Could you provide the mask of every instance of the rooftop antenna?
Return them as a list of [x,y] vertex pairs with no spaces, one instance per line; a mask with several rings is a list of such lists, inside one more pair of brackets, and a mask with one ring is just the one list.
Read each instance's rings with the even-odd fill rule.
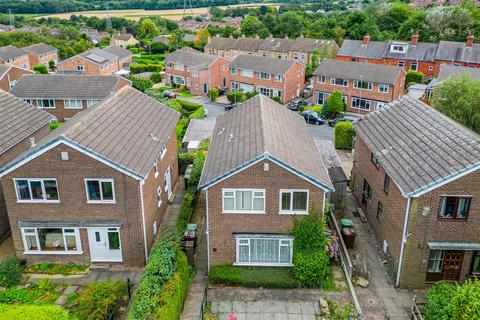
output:
[[108,4],[105,6],[106,14],[106,29],[107,31],[113,29],[112,22],[110,14],[110,10]]
[[8,10],[10,25],[11,28],[14,28],[14,14],[13,16],[12,11],[13,10],[9,9]]

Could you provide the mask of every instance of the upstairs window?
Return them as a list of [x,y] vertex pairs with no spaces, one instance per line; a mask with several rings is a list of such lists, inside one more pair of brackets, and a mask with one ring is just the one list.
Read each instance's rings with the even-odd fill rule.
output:
[[416,71],[418,70],[418,63],[416,62],[412,62],[411,65],[411,70]]
[[230,213],[265,213],[265,191],[261,189],[251,189],[253,190],[245,189],[223,189],[223,212]]
[[319,75],[317,78],[317,82],[320,83],[325,83],[326,81],[326,77],[324,76]]
[[380,163],[377,157],[372,153],[371,154],[371,160],[373,164],[374,164],[377,169],[379,168],[380,164]]
[[253,70],[243,69],[241,69],[240,72],[240,76],[248,77],[252,78],[254,74]]
[[115,203],[114,184],[113,179],[86,179],[85,181],[87,196],[87,203]]
[[387,174],[385,174],[384,180],[384,184],[383,189],[387,194],[389,192],[390,178]]
[[82,109],[82,100],[70,99],[72,100],[64,100],[64,107],[67,109]]
[[372,189],[370,185],[369,184],[365,178],[363,188],[363,197],[371,202],[372,198]]
[[235,68],[230,68],[230,73],[233,75],[237,75],[237,69]]
[[353,83],[354,88],[366,90],[372,90],[372,83],[370,82],[360,81],[358,80],[354,80],[354,85]]
[[407,45],[403,44],[392,44],[391,47],[391,52],[394,53],[406,53],[407,49]]
[[378,92],[384,93],[388,93],[389,89],[389,85],[387,84],[379,84],[378,87]]
[[42,108],[48,109],[52,109],[55,108],[55,101],[51,99],[36,99],[37,107]]
[[282,82],[283,80],[283,75],[276,75],[274,79],[275,82]]
[[308,214],[308,205],[309,195],[308,190],[280,190],[280,213],[293,214]]
[[266,80],[270,80],[271,78],[271,77],[270,73],[260,72],[258,74],[259,79]]
[[331,78],[331,84],[334,85],[346,87],[348,86],[348,80],[343,79],[339,78]]
[[438,217],[445,219],[467,219],[469,211],[472,197],[442,196],[440,202],[440,207]]
[[184,71],[184,65],[179,63],[174,63],[174,68],[175,70]]
[[95,99],[88,99],[87,102],[87,107],[91,107],[92,106],[101,100]]
[[158,162],[156,159],[153,165],[154,171],[154,177],[157,178],[159,174],[158,166]]
[[382,220],[383,216],[383,206],[381,202],[379,200],[377,209],[377,213],[376,215],[378,220]]
[[57,185],[57,181],[54,179],[14,179],[16,191],[17,198],[18,202],[59,202],[59,195]]

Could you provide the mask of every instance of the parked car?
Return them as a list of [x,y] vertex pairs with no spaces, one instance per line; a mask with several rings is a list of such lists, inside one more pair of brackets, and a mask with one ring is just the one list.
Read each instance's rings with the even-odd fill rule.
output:
[[304,110],[301,114],[307,123],[321,125],[325,123],[325,120],[316,112],[312,110],[306,110],[305,112]]
[[235,104],[230,104],[226,106],[225,107],[225,111],[228,111],[232,109],[236,108],[242,104],[240,103],[233,103]]
[[332,127],[334,127],[336,123],[346,121],[353,122],[359,119],[358,117],[351,115],[341,115],[337,117],[328,121],[328,125]]
[[217,88],[218,90],[219,96],[225,95],[227,93],[227,89],[225,88]]
[[307,101],[301,98],[296,98],[287,103],[287,108],[290,110],[295,111],[299,111],[300,106],[304,106],[308,105]]
[[171,99],[175,98],[179,95],[175,92],[166,90],[164,91],[163,92],[163,97],[165,97]]
[[304,90],[302,92],[301,96],[305,98],[308,97],[312,96],[313,92],[313,85],[310,85],[306,86]]

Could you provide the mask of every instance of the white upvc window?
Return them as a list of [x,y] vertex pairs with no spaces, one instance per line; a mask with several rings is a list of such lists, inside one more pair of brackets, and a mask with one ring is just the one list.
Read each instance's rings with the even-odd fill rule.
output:
[[115,199],[114,180],[112,179],[85,179],[86,197],[87,195],[87,203],[115,203]]
[[363,90],[372,90],[372,82],[368,82],[364,81],[354,80],[354,85],[353,83],[354,88],[360,89]]
[[156,194],[157,198],[157,207],[160,207],[162,203],[162,189],[163,188],[159,187],[158,186]]
[[407,50],[407,45],[405,44],[392,44],[391,47],[391,52],[394,53],[405,53]]
[[270,80],[271,78],[271,74],[269,73],[263,72],[259,72],[258,75],[259,79],[266,80]]
[[257,90],[260,94],[265,95],[269,97],[271,96],[271,92],[272,90],[268,88],[262,87],[258,87],[257,85]]
[[412,62],[411,65],[411,70],[416,71],[418,70],[418,63],[416,62]]
[[162,160],[165,155],[167,151],[167,148],[165,144],[164,144],[161,149],[160,152],[160,156]]
[[198,69],[194,68],[192,68],[191,72],[191,76],[194,77],[198,77]]
[[277,82],[282,82],[283,80],[283,75],[275,75],[274,81]]
[[260,236],[250,237],[236,236],[236,260],[235,265],[258,266],[292,266],[293,246],[293,238],[285,236],[258,235]]
[[403,61],[398,61],[397,65],[399,66],[397,67],[402,67],[403,68],[405,64],[405,62]]
[[382,83],[378,84],[378,92],[384,93],[388,93],[389,89],[389,85],[387,84],[380,84]]
[[309,190],[284,189],[280,190],[279,205],[279,214],[308,214],[309,198]]
[[265,213],[265,189],[222,189],[222,213]]
[[322,76],[321,75],[317,76],[317,82],[320,83],[325,83],[326,81],[326,76]]
[[87,107],[90,107],[94,105],[100,101],[99,99],[88,99],[87,102]]
[[370,109],[371,104],[371,100],[364,99],[355,97],[352,97],[351,104],[351,108],[356,109],[365,110],[369,111]]
[[157,178],[159,174],[158,165],[158,160],[155,160],[154,165],[153,163],[154,173],[154,177]]
[[17,202],[22,203],[47,202],[52,203],[60,203],[59,194],[57,184],[57,180],[53,178],[13,178],[16,191],[17,198]]
[[185,81],[184,77],[178,76],[174,76],[173,81],[175,84],[184,85],[185,85]]
[[52,99],[36,99],[37,107],[42,108],[48,109],[52,109],[55,108],[55,101]]
[[250,78],[254,76],[254,74],[253,70],[245,69],[240,69],[240,76],[249,77],[250,77]]
[[64,105],[65,109],[82,109],[82,100],[74,99],[67,99],[69,100],[64,100]]
[[272,96],[274,97],[278,97],[276,96],[281,97],[282,97],[282,91],[280,90],[272,89]]
[[82,254],[82,252],[79,230],[78,228],[71,228],[67,227],[63,228],[47,227],[49,228],[37,227],[25,228],[21,228],[22,238],[24,246],[25,254]]
[[33,100],[31,99],[22,99],[27,103],[32,104]]
[[233,75],[237,75],[237,69],[232,67],[228,68],[230,69],[230,73]]
[[175,70],[184,71],[184,65],[180,63],[174,63],[174,68]]
[[348,86],[348,80],[347,80],[340,78],[331,78],[330,81],[331,85],[334,85],[346,87]]

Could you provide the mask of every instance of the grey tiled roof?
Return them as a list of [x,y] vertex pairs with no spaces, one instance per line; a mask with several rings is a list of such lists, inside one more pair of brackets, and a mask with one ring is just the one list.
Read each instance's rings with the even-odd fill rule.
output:
[[104,48],[102,49],[112,54],[117,56],[121,59],[132,55],[132,53],[131,51],[120,46],[115,45],[111,45]]
[[[435,60],[435,55],[437,51],[438,43],[433,43],[419,42],[415,45],[411,45],[410,42],[404,42],[400,41],[400,42],[393,41],[388,43],[386,57],[391,58],[411,60],[427,61],[434,62]],[[389,51],[390,45],[393,43],[408,43],[408,48],[406,53],[393,53]]]
[[448,65],[444,65],[441,69],[437,78],[437,82],[441,82],[450,77],[460,77],[464,75],[466,75],[470,77],[470,79],[476,80],[480,79],[480,69],[476,68],[458,66]]
[[22,48],[22,49],[30,53],[32,53],[38,55],[45,54],[53,52],[56,52],[57,50],[55,47],[48,45],[44,43],[38,43],[28,46]]
[[218,58],[216,56],[210,55],[204,53],[193,49],[189,47],[185,47],[171,53],[165,57],[165,63],[180,63],[190,67],[196,66],[194,67],[206,68]]
[[82,56],[91,61],[98,64],[104,64],[108,62],[113,60],[118,59],[118,56],[109,52],[106,50],[98,48],[94,48],[79,54],[81,56]]
[[16,96],[22,98],[76,99],[102,99],[111,95],[115,91],[120,78],[115,76],[67,74],[50,74],[46,75],[36,74],[22,76],[17,82],[11,93]]
[[244,103],[243,105],[217,117],[211,143],[200,182],[200,187],[205,187],[223,177],[228,176],[252,162],[265,158],[270,158],[273,162],[281,163],[300,175],[318,185],[322,185],[326,189],[332,191],[333,187],[325,167],[302,117],[263,95],[258,95]]
[[399,188],[404,196],[414,196],[422,192],[436,187],[446,180],[453,179],[463,173],[480,168],[480,137],[476,134],[460,125],[439,112],[420,101],[407,96],[403,97],[381,109],[370,113],[354,123],[357,133],[379,160],[384,169]]
[[337,54],[337,55],[342,56],[348,56],[360,58],[377,59],[383,59],[383,58],[389,44],[385,42],[371,41],[366,45],[363,44],[363,41],[359,40],[350,40],[346,39],[343,42]]
[[43,139],[34,147],[8,165],[3,171],[7,170],[20,161],[56,141],[66,141],[74,144],[109,163],[116,167],[128,172],[138,179],[145,179],[161,149],[174,129],[181,114],[167,107],[156,100],[130,87],[124,87],[113,95],[82,112],[78,113],[61,127],[57,129]]
[[21,141],[51,121],[55,120],[55,117],[44,111],[10,94],[0,90],[0,154],[1,154]]
[[6,45],[8,46],[0,47],[0,58],[5,60],[8,59],[13,59],[27,54],[27,52],[12,45]]
[[113,35],[114,39],[120,40],[123,41],[128,41],[131,37],[132,39],[133,35],[128,33],[126,34],[115,34]]
[[278,59],[270,57],[266,57],[249,55],[239,55],[229,63],[229,67],[232,67],[240,69],[247,69],[262,72],[270,73],[276,75],[283,75],[297,62],[293,60],[282,59]]
[[[237,39],[230,38],[212,37],[209,43],[205,45],[205,48],[210,49],[228,50],[234,48],[234,44]],[[248,50],[253,50],[253,48],[252,48]]]
[[404,72],[401,67],[377,64],[371,64],[329,59],[324,59],[318,66],[313,75],[319,75],[354,80],[360,80],[372,82],[389,84],[394,85],[400,74]]
[[436,59],[440,60],[453,61],[457,61],[467,63],[480,63],[480,44],[473,44],[471,48],[466,47],[466,44],[462,42],[440,41],[436,55]]
[[199,141],[203,141],[204,139],[211,138],[214,130],[216,119],[214,118],[206,118],[204,119],[194,119],[190,120],[188,127],[184,136],[182,142]]

